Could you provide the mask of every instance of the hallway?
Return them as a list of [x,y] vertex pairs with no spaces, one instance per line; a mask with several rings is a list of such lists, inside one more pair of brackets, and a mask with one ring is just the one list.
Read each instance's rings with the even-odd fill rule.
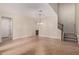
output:
[[[0,9],[1,9],[0,11],[1,15],[0,13],[1,18],[0,23],[0,53],[2,55],[68,55],[68,54],[72,55],[76,54],[75,55],[79,54],[79,44],[78,46],[79,40],[78,41],[79,37],[79,16],[78,18],[79,14],[79,4],[72,4],[68,3],[70,4],[63,3],[65,4],[57,3],[38,3],[34,4],[30,3],[29,4],[25,3],[26,4],[22,3],[19,4],[15,3],[10,3],[12,4],[6,3],[8,4],[2,3],[4,4],[0,4]],[[64,11],[62,10],[65,9]]]
[[61,41],[57,39],[53,39],[53,41],[51,38],[41,37],[29,37],[27,38],[23,38],[11,41],[10,41],[6,43],[1,45],[0,48],[0,54],[3,55],[64,55],[62,54],[66,55],[70,55],[71,53],[71,55],[75,54],[79,54],[79,45],[78,47],[77,43],[71,42]]

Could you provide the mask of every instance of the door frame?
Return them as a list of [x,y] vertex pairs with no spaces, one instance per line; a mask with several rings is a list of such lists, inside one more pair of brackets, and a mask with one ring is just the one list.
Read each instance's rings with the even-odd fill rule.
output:
[[[1,20],[4,19],[8,20],[6,19],[10,20],[11,24],[10,29],[10,40],[13,40],[13,21],[11,17],[3,16],[1,16]],[[1,40],[2,40],[2,39],[1,38]]]

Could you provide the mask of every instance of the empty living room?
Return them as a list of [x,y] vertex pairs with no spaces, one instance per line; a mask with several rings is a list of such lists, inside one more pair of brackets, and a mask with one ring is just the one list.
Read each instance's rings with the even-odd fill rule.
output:
[[0,3],[0,55],[79,55],[79,3]]

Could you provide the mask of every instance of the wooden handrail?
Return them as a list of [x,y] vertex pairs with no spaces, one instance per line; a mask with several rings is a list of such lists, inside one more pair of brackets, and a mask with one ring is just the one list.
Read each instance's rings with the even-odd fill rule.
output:
[[64,40],[64,33],[63,29],[64,25],[60,23],[58,23],[58,27],[61,31],[61,40]]
[[[60,23],[58,23],[58,27],[61,31],[61,40],[64,41],[65,39],[66,38],[72,39],[76,39],[76,42],[78,42],[77,37],[78,36],[74,33],[64,33],[64,29],[63,31],[64,25]],[[69,35],[74,35],[75,37],[76,38],[68,37],[68,34]],[[67,36],[66,36],[66,35],[67,35]]]
[[58,28],[62,31],[63,31],[63,27],[64,25],[60,23],[58,23]]

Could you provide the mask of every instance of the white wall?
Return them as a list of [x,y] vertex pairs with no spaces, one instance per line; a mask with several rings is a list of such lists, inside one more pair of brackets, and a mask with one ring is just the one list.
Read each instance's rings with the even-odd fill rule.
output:
[[[34,34],[34,29],[35,29],[33,25],[34,24],[33,17],[31,17],[32,14],[29,15],[28,12],[31,12],[24,9],[23,10],[23,6],[26,6],[22,4],[0,4],[0,16],[2,16],[11,17],[13,22],[13,39],[26,37],[31,36],[35,35]],[[24,13],[27,12],[27,14]],[[2,6],[3,6],[3,7],[2,8]]]
[[59,13],[58,11],[59,15],[59,22],[63,24],[64,24],[64,32],[69,33],[74,33],[74,29],[75,19],[75,4],[73,3],[62,3],[58,5],[58,7]]
[[74,6],[76,6],[76,10],[75,8],[76,12],[75,16],[76,14],[76,29],[78,37],[79,40],[79,3],[78,3]]
[[[50,5],[46,5],[47,9],[44,10],[46,11],[47,14],[46,16],[42,16],[42,22],[44,24],[40,25],[40,36],[44,36],[44,37],[57,38],[57,39],[60,39],[61,38],[61,31],[58,29],[58,16],[57,13],[55,12],[56,9],[53,9],[53,8],[52,9]],[[53,7],[53,4],[52,4]],[[54,5],[55,6],[55,5]],[[56,6],[57,6],[57,5]],[[57,7],[56,7],[57,8]],[[44,14],[45,14],[45,13]]]
[[35,35],[36,25],[36,21],[39,20],[38,11],[38,10],[42,9],[43,10],[43,14],[42,21],[44,24],[40,26],[40,36],[48,37],[51,38],[55,38],[60,39],[61,35],[60,31],[57,27],[58,23],[57,25],[58,21],[58,17],[56,13],[49,5],[50,4],[42,4],[38,3],[40,4],[0,4],[0,16],[2,16],[11,17],[13,21],[13,39],[25,37],[31,36]]
[[[34,24],[34,22],[31,17],[30,18],[26,16],[27,17],[19,16],[18,18],[16,17],[15,20],[13,22],[14,25],[13,25],[13,33],[14,35],[13,36],[14,38],[20,38],[21,37],[22,38],[23,37],[33,36],[35,33],[34,33],[35,29],[33,25]],[[16,19],[17,19],[17,20]]]
[[49,4],[58,15],[58,3],[49,3]]

